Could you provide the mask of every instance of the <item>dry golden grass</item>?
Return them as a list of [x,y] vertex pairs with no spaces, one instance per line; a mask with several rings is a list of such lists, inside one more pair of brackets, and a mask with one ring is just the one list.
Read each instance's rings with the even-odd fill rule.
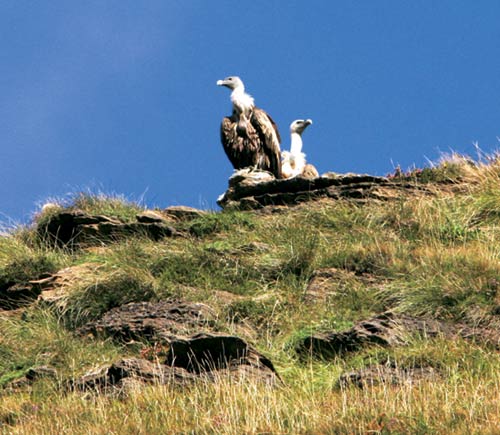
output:
[[296,370],[286,386],[275,388],[257,384],[250,379],[237,382],[233,379],[222,377],[215,383],[201,382],[187,390],[166,386],[153,386],[134,389],[121,398],[98,395],[86,395],[71,393],[64,395],[49,391],[50,400],[43,400],[35,394],[3,398],[0,407],[1,433],[43,435],[64,433],[69,435],[94,434],[120,435],[129,434],[215,434],[222,435],[245,434],[452,434],[494,434],[500,425],[500,375],[492,370],[487,381],[473,373],[467,374],[455,366],[447,367],[442,381],[434,382],[423,381],[396,386],[382,385],[360,389],[355,387],[341,388],[335,386],[334,375],[340,367],[312,367]]

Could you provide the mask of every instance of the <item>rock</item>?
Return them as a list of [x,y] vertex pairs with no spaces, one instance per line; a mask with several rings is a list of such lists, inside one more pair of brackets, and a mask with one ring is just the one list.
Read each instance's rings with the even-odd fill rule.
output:
[[405,345],[410,337],[417,336],[428,338],[443,337],[447,339],[459,338],[490,346],[496,349],[500,349],[500,332],[494,329],[473,327],[458,323],[450,323],[434,319],[427,319],[395,314],[390,312],[386,312],[367,320],[359,322],[346,331],[317,334],[305,338],[298,343],[296,349],[299,354],[305,356],[309,355],[314,357],[329,358],[335,355],[358,350],[365,346],[373,345],[386,346],[398,346]]
[[136,218],[139,223],[145,223],[149,224],[154,223],[163,223],[167,224],[172,223],[173,219],[159,211],[145,210],[145,211],[137,215]]
[[394,181],[387,178],[367,175],[351,174],[341,175],[330,173],[317,177],[313,168],[309,168],[309,172],[295,178],[277,180],[273,178],[260,177],[256,179],[255,174],[238,173],[229,179],[229,189],[216,201],[222,208],[233,207],[244,209],[257,209],[272,205],[293,205],[308,201],[326,197],[334,199],[348,198],[358,200],[374,199],[387,200],[399,198],[410,190],[431,193],[426,187],[417,184],[404,181]]
[[260,253],[269,252],[271,248],[268,244],[261,242],[254,241],[247,244],[239,246],[237,250],[239,252],[247,253],[251,253],[255,252]]
[[30,304],[39,296],[40,290],[34,286],[28,283],[23,284],[19,283],[8,283],[0,287],[0,309],[7,310],[12,310],[20,308]]
[[168,342],[179,334],[185,335],[213,325],[216,317],[212,309],[205,304],[197,303],[187,303],[175,300],[168,301],[131,303],[112,309],[106,313],[97,321],[91,322],[78,330],[82,334],[105,335],[122,341],[137,340],[143,340]]
[[170,342],[170,348],[165,361],[166,365],[183,368],[192,373],[211,373],[222,370],[240,376],[251,375],[263,380],[267,383],[273,383],[279,378],[272,362],[249,345],[243,340],[237,336],[209,334],[198,334],[186,339],[178,339]]
[[246,168],[235,171],[230,177],[229,180],[229,187],[240,186],[244,186],[249,187],[254,186],[261,183],[275,180],[275,177],[269,172],[251,168]]
[[109,366],[105,366],[89,372],[77,379],[68,381],[71,390],[95,390],[104,391],[118,387],[123,388],[126,380],[134,380],[141,384],[152,383],[156,385],[170,384],[183,385],[200,380],[218,381],[224,376],[230,376],[240,380],[248,380],[261,381],[267,384],[273,384],[280,379],[271,362],[238,337],[217,335],[201,334],[192,337],[183,339],[177,338],[170,342],[169,351],[164,362],[152,362],[142,358],[125,358]]
[[[90,215],[80,210],[66,211],[52,215],[47,222],[39,226],[37,230],[40,236],[60,246],[77,246],[82,244],[91,245],[100,244],[107,241],[126,236],[135,235],[142,235],[157,240],[167,237],[178,235],[176,230],[162,221],[125,223],[117,219],[107,217],[98,215]],[[140,219],[146,219],[142,213]]]
[[69,388],[73,390],[105,390],[114,387],[122,387],[125,379],[133,379],[143,383],[153,383],[157,385],[172,384],[184,385],[193,381],[197,378],[183,369],[152,362],[139,358],[125,358],[109,366],[105,366],[89,372],[75,380],[70,380],[68,383]]
[[41,279],[29,281],[30,284],[39,291],[37,302],[44,305],[50,306],[54,306],[62,302],[71,288],[87,279],[93,280],[96,273],[102,265],[95,263],[84,263],[82,264],[73,266],[62,269],[55,273]]
[[162,213],[177,220],[183,221],[187,221],[199,217],[203,216],[208,212],[191,207],[183,206],[172,206],[163,210]]
[[34,367],[29,369],[25,375],[27,380],[31,382],[38,379],[43,378],[56,378],[57,376],[57,371],[55,368],[48,366],[37,366],[39,367]]
[[298,344],[297,349],[299,354],[316,356],[327,358],[342,353],[355,351],[366,345],[371,345],[375,344],[383,346],[387,346],[400,345],[405,343],[405,334],[397,326],[397,320],[389,313],[385,313],[380,315],[358,323],[348,330],[340,332],[335,332],[324,334],[317,334],[306,338]]
[[24,375],[13,380],[9,382],[5,385],[5,388],[12,390],[22,389],[33,384],[37,380],[42,378],[46,378],[55,379],[57,376],[57,371],[55,368],[48,366],[37,366],[29,369]]
[[417,367],[409,368],[395,367],[384,365],[374,365],[362,369],[342,374],[338,380],[340,387],[346,387],[350,385],[356,386],[360,388],[364,388],[382,384],[394,385],[411,384],[424,381],[436,381],[442,377],[439,371],[432,367]]

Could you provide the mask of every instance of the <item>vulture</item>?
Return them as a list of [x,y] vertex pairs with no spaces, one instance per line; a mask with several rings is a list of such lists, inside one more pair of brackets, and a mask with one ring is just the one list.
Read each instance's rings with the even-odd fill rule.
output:
[[283,151],[281,155],[282,157],[282,168],[283,178],[291,178],[301,174],[304,170],[306,166],[306,156],[302,151],[303,142],[302,141],[302,133],[308,126],[312,124],[312,119],[307,119],[305,120],[299,119],[292,122],[290,126],[291,140],[290,151]]
[[226,154],[235,170],[249,167],[270,172],[278,179],[282,178],[280,144],[281,140],[276,124],[270,116],[263,110],[255,106],[253,97],[246,93],[243,81],[238,77],[233,76],[217,81],[217,86],[225,86],[231,90],[232,114],[223,118],[221,125],[221,141]]

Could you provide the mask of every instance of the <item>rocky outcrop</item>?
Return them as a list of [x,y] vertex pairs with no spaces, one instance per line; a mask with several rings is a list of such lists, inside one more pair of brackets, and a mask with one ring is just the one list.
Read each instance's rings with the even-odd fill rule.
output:
[[45,222],[37,227],[37,232],[41,237],[59,246],[77,246],[82,244],[91,245],[97,245],[110,240],[114,240],[125,236],[136,235],[142,235],[150,238],[154,240],[158,240],[165,237],[175,236],[179,233],[171,226],[166,218],[162,220],[159,214],[154,218],[143,214],[138,215],[136,222],[124,222],[118,219],[99,215],[91,215],[79,210],[65,211],[54,214]]
[[113,309],[104,314],[102,318],[90,323],[79,329],[80,334],[92,334],[98,336],[107,336],[121,341],[140,340],[154,342],[163,342],[168,343],[179,335],[191,334],[207,328],[213,326],[216,316],[213,310],[205,304],[197,303],[188,303],[176,300],[130,303]]
[[315,334],[301,340],[297,345],[296,350],[300,355],[324,358],[329,358],[335,355],[356,351],[366,346],[377,345],[385,347],[405,345],[411,337],[419,336],[428,338],[441,337],[449,339],[459,338],[472,341],[500,349],[500,332],[494,329],[484,328],[475,328],[459,323],[450,323],[434,319],[427,319],[395,314],[390,312],[386,312],[367,320],[356,323],[353,327],[345,331]]
[[158,385],[170,384],[185,385],[194,381],[197,377],[182,368],[173,367],[139,358],[124,358],[108,366],[104,366],[92,371],[88,372],[79,378],[68,382],[69,388],[75,390],[92,390],[105,391],[109,389],[122,388],[126,386],[126,381],[136,381],[144,384],[151,383]]
[[58,376],[58,373],[56,369],[52,367],[48,366],[35,366],[28,369],[23,376],[17,378],[7,383],[5,386],[6,389],[15,390],[21,389],[27,386],[32,385],[36,381],[43,378],[55,380]]
[[190,372],[198,373],[209,372],[215,370],[227,369],[231,371],[237,371],[239,367],[243,365],[262,371],[269,372],[269,375],[275,375],[276,372],[271,361],[259,353],[239,337],[229,335],[209,334],[199,334],[185,339],[181,338],[171,341],[169,351],[166,357],[166,364],[184,368]]
[[273,384],[279,379],[272,362],[240,337],[213,332],[215,325],[215,314],[211,308],[204,304],[172,300],[168,301],[132,303],[109,310],[99,321],[90,323],[78,331],[82,334],[90,334],[98,336],[106,336],[123,341],[134,340],[151,343],[150,347],[145,347],[141,354],[143,358],[122,361],[113,365],[85,375],[74,384],[74,388],[85,389],[120,385],[123,379],[133,377],[145,382],[185,382],[200,378],[214,380],[227,375],[241,379],[250,378]]
[[38,279],[28,281],[24,283],[6,283],[0,287],[0,309],[10,310],[29,305],[36,301],[42,304],[52,306],[63,300],[69,288],[77,283],[81,283],[84,279],[92,279],[97,269],[102,266],[92,263],[85,263],[65,268],[55,273],[45,273]]
[[351,328],[345,331],[313,335],[304,339],[298,344],[297,348],[298,354],[327,358],[335,355],[358,350],[366,345],[371,345],[375,344],[383,346],[403,345],[405,341],[405,332],[398,327],[397,319],[389,313],[387,313],[358,323]]
[[70,388],[80,390],[105,390],[127,387],[126,381],[133,381],[140,384],[151,383],[157,385],[171,384],[178,385],[184,385],[201,380],[210,381],[217,381],[227,376],[240,380],[251,380],[255,382],[263,382],[269,385],[273,385],[280,379],[270,360],[259,353],[240,338],[233,336],[210,334],[200,334],[190,338],[176,339],[170,342],[169,350],[163,360],[156,358],[154,362],[148,360],[144,358],[130,358],[122,359],[115,363],[87,373],[79,378],[68,382]]
[[163,210],[162,213],[169,217],[170,217],[176,220],[183,221],[187,221],[191,220],[195,218],[201,217],[207,214],[207,212],[202,210],[197,209],[192,207],[184,206],[170,206]]
[[0,310],[13,310],[30,304],[40,295],[40,289],[29,283],[7,283],[0,286]]
[[340,175],[333,173],[328,173],[316,178],[307,178],[299,176],[291,179],[277,180],[268,174],[257,171],[251,172],[243,172],[239,171],[229,179],[229,188],[217,201],[221,207],[226,208],[256,209],[271,205],[292,205],[325,197],[335,199],[347,198],[355,200],[375,199],[386,200],[398,198],[410,190],[427,192],[425,186],[401,180],[392,180],[387,178],[367,175],[351,174]]

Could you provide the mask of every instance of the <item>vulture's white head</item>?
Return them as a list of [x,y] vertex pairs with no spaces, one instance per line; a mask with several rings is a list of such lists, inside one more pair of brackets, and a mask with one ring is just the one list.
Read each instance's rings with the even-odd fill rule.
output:
[[290,126],[290,133],[292,134],[296,133],[300,135],[301,135],[306,128],[313,123],[311,119],[301,120],[303,119],[299,119],[294,121],[293,121]]
[[236,89],[240,89],[244,92],[244,85],[241,79],[237,76],[230,76],[222,80],[218,80],[216,84],[219,86],[224,86],[234,91]]

